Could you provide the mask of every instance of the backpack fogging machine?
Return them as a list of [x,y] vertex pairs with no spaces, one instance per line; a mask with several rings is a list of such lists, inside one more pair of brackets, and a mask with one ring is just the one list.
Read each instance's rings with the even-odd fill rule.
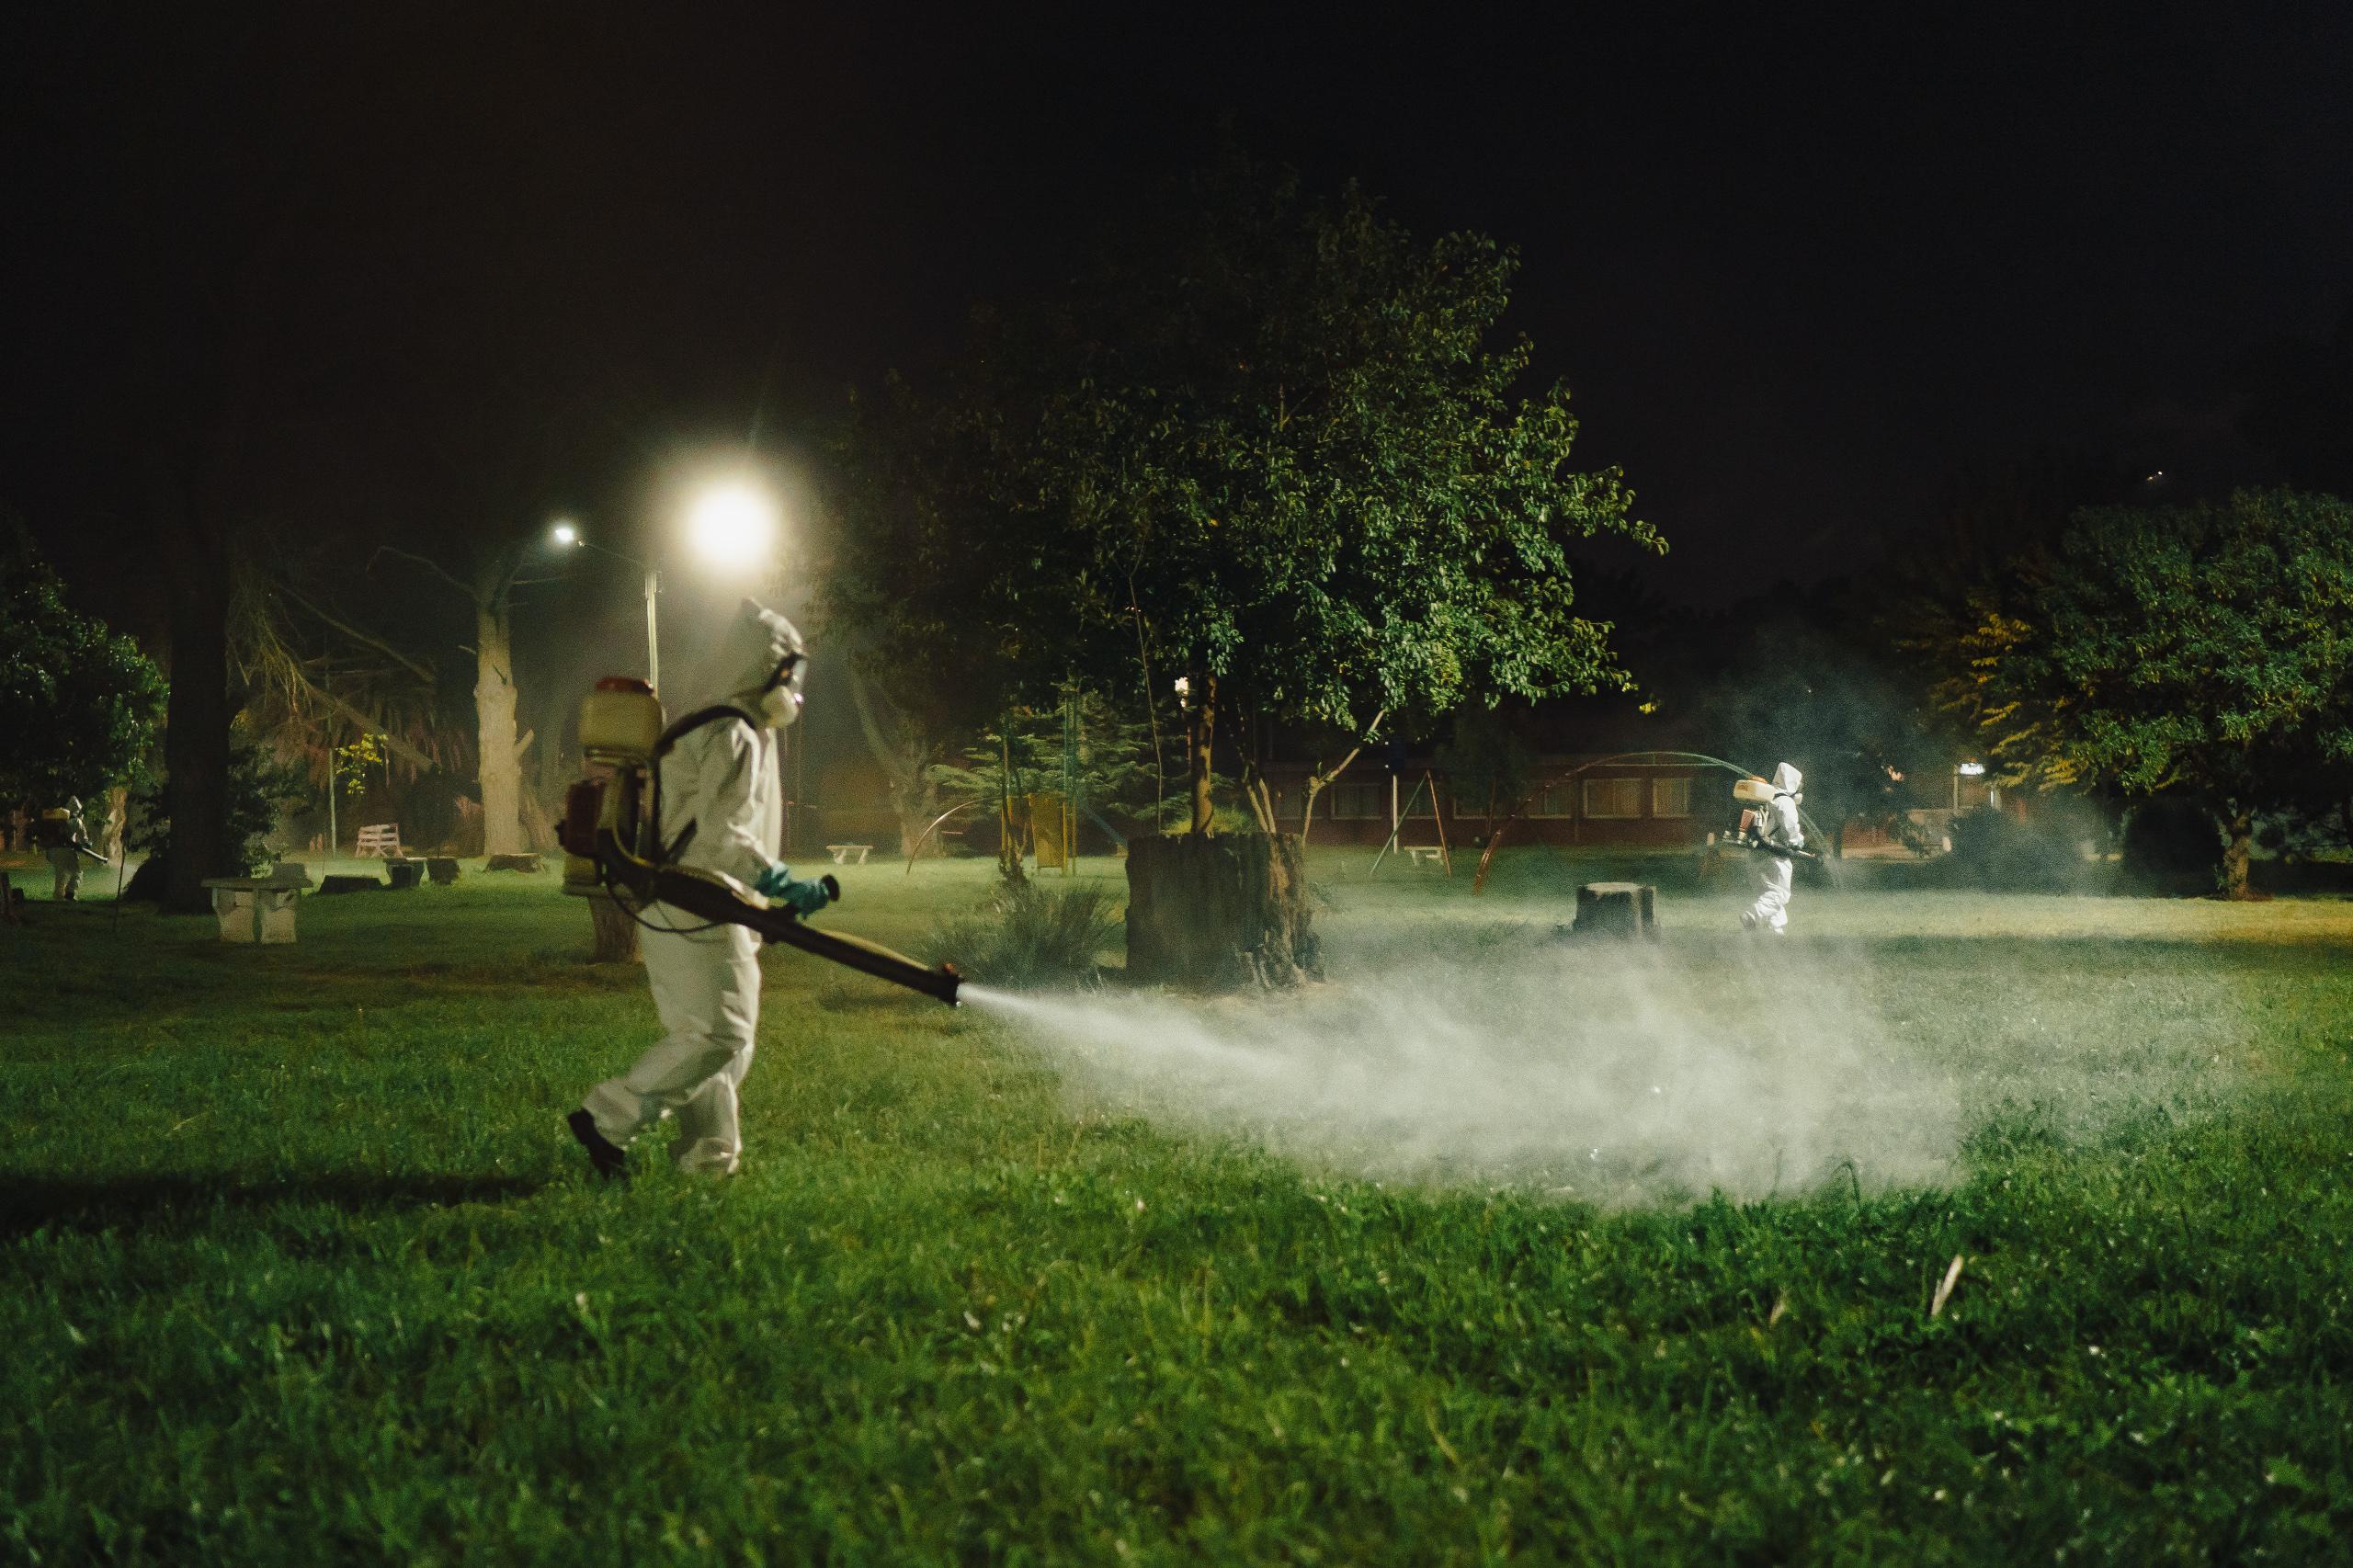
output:
[[42,811],[32,825],[31,837],[34,844],[42,850],[69,849],[102,867],[110,863],[105,857],[98,854],[77,829],[71,813],[63,808],[50,808]]
[[[580,740],[589,777],[571,786],[559,837],[566,853],[564,892],[614,897],[633,915],[656,903],[707,923],[741,925],[778,942],[955,1006],[962,978],[950,963],[931,967],[877,943],[814,929],[789,904],[774,903],[725,874],[671,862],[684,840],[665,847],[660,841],[658,782],[660,760],[683,734],[702,723],[737,712],[732,709],[700,710],[665,728],[662,705],[648,683],[627,676],[600,680],[581,706]],[[839,882],[829,874],[820,881],[829,898],[839,898]]]
[[1762,836],[1764,813],[1770,810],[1776,794],[1770,781],[1752,776],[1736,781],[1733,788],[1733,799],[1743,807],[1734,840],[1745,847],[1789,860],[1820,860],[1817,853],[1779,844]]

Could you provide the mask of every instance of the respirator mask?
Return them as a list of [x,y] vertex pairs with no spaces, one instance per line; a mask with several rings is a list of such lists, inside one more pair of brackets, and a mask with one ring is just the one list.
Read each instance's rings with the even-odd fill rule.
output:
[[786,654],[767,684],[749,694],[753,710],[764,725],[772,730],[782,730],[796,722],[802,705],[802,688],[805,656],[797,650]]

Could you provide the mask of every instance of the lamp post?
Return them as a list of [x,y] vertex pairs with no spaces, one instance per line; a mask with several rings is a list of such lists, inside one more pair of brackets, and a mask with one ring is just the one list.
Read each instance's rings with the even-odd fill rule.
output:
[[592,550],[636,567],[642,573],[649,674],[648,684],[659,690],[659,672],[657,598],[660,586],[660,575],[657,567],[635,558],[586,540],[574,523],[565,519],[555,524],[550,532],[553,543],[562,548]]
[[1977,778],[1984,775],[1985,767],[1982,762],[1965,761],[1957,765],[1954,770],[1953,786],[1953,815],[1958,816],[1960,810],[1960,782],[1962,778]]
[[[733,481],[711,483],[698,494],[687,511],[686,522],[690,546],[702,560],[716,566],[741,568],[752,565],[768,556],[776,528],[776,506],[766,492],[747,482]],[[594,551],[635,567],[642,574],[647,640],[649,684],[659,689],[657,598],[662,582],[656,565],[586,540],[576,523],[566,517],[552,524],[550,536],[556,548]]]

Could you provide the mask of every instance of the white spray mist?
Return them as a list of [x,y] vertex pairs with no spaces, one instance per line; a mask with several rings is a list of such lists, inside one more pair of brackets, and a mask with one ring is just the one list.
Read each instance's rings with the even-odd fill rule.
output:
[[1891,1047],[1885,1026],[1830,956],[1778,941],[1679,944],[1559,943],[1525,929],[1490,934],[1468,954],[1434,955],[1427,943],[1350,953],[1341,971],[1352,978],[1290,995],[1204,999],[1154,994],[1019,996],[968,986],[965,1000],[1003,1017],[1054,1057],[1072,1092],[1090,1112],[1135,1115],[1200,1134],[1242,1137],[1298,1159],[1356,1174],[1447,1184],[1514,1184],[1606,1204],[1668,1200],[1719,1190],[1744,1199],[1855,1180],[1866,1190],[1943,1180],[1952,1174],[1962,1127],[1950,1090]]

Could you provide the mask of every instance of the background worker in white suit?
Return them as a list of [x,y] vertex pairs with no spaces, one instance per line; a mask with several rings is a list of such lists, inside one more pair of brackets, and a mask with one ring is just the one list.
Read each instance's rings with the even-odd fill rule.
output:
[[1797,768],[1785,761],[1778,766],[1772,778],[1770,801],[1756,810],[1748,832],[1759,883],[1757,897],[1742,916],[1743,928],[1785,936],[1793,879],[1793,853],[1803,849],[1804,840],[1799,812],[1802,777]]

